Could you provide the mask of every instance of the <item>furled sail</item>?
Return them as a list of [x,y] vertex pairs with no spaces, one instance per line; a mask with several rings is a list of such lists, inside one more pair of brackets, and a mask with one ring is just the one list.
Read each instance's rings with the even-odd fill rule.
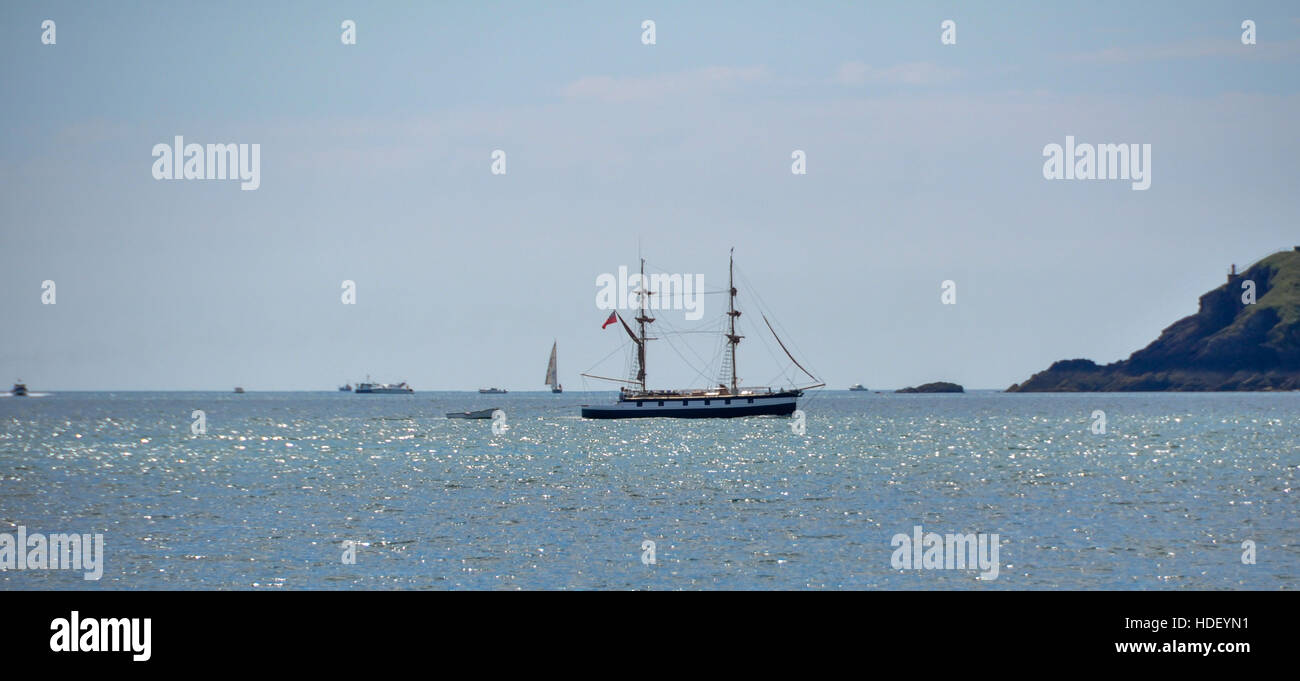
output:
[[763,314],[763,319],[774,337],[781,348],[793,363],[801,370],[813,380],[818,382],[818,387],[823,385],[817,377],[812,374],[797,361],[789,351],[776,333],[770,322]]
[[[644,340],[635,333],[619,315],[619,320],[629,336],[637,346],[636,361],[636,371],[635,378],[637,382],[644,384],[646,378],[645,365],[645,345]],[[643,315],[637,320],[643,322],[649,319]]]

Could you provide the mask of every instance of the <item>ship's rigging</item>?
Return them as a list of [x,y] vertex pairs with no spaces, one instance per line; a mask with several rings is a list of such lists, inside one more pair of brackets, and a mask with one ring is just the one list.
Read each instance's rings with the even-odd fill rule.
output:
[[[725,290],[704,292],[708,294],[724,294],[728,296],[728,304],[720,329],[715,321],[710,328],[679,329],[666,320],[659,320],[651,316],[651,297],[662,292],[645,290],[645,259],[640,262],[640,287],[636,292],[634,326],[623,315],[616,312],[617,320],[630,341],[631,351],[625,380],[583,372],[584,377],[620,383],[626,386],[621,390],[644,394],[653,392],[659,394],[684,391],[651,391],[648,382],[647,354],[649,341],[665,340],[664,346],[670,349],[708,385],[707,391],[716,394],[738,395],[749,385],[739,373],[738,346],[747,336],[740,331],[739,322],[743,313],[737,303],[739,291],[733,250],[729,263],[728,286]],[[767,331],[776,342],[780,351],[795,368],[812,380],[810,384],[791,389],[802,390],[821,387],[825,384],[796,359],[762,308],[761,299],[753,296]],[[689,343],[680,344],[672,342],[674,337],[703,333],[718,334],[722,343],[710,362],[706,362]],[[703,364],[716,366],[716,374],[703,370],[682,353],[683,348]],[[778,365],[784,364],[766,343],[761,343]],[[653,324],[667,332],[651,336],[648,327]],[[784,369],[773,381],[783,378],[792,385],[788,372]]]

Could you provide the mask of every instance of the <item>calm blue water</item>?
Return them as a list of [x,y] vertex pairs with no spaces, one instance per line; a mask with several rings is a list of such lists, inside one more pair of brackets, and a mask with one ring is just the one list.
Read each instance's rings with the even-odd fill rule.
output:
[[[0,571],[1,589],[685,588],[1294,589],[1300,568],[1297,480],[1300,463],[1300,394],[1025,394],[907,395],[824,392],[806,401],[807,431],[795,436],[789,419],[585,421],[577,417],[579,403],[612,400],[612,395],[418,393],[412,396],[363,396],[340,393],[66,393],[37,398],[0,398],[0,532],[103,532],[106,541],[105,574],[98,583],[66,571]],[[926,531],[999,533],[1000,577],[979,582],[974,571],[894,570],[890,539],[920,523]],[[503,407],[510,430],[494,437],[489,421],[447,421],[444,411]],[[343,540],[362,542],[354,565],[341,562]],[[205,411],[207,434],[191,435],[191,412]],[[1256,541],[1257,564],[1243,565],[1241,542]],[[1107,434],[1089,431],[1096,408],[1106,413]],[[656,565],[643,565],[641,544],[656,541]]]

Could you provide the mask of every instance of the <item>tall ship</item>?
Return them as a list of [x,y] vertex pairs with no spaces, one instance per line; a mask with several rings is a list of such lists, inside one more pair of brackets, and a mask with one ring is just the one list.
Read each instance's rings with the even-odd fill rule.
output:
[[353,393],[360,394],[410,394],[414,392],[413,388],[405,382],[401,382],[393,384],[373,383],[368,376],[366,381],[358,383]]
[[556,394],[563,393],[563,386],[557,382],[557,342],[553,342],[553,346],[550,355],[549,361],[546,372],[544,383],[549,386],[552,393]]
[[[737,347],[744,336],[737,334],[736,323],[742,312],[736,308],[734,253],[733,248],[729,263],[729,275],[727,320],[723,335],[722,371],[717,387],[707,389],[653,390],[647,386],[646,343],[656,339],[647,335],[647,326],[656,320],[648,315],[647,298],[655,292],[637,296],[640,308],[636,319],[636,332],[616,311],[614,315],[634,344],[634,379],[615,379],[583,373],[588,378],[622,382],[615,404],[600,406],[582,405],[581,414],[584,418],[609,419],[657,417],[692,418],[722,418],[763,415],[790,416],[797,408],[797,401],[807,390],[825,386],[795,359],[778,336],[765,315],[761,315],[768,330],[791,362],[814,382],[808,385],[778,389],[767,387],[742,387],[737,371]],[[641,288],[645,283],[645,260],[641,258]]]

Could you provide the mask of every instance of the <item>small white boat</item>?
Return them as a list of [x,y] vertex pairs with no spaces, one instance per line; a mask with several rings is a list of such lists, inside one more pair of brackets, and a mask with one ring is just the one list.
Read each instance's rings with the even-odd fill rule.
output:
[[849,387],[849,391],[867,391],[868,389],[863,386],[861,383],[856,383]]
[[475,411],[457,412],[450,412],[446,413],[446,418],[451,419],[488,419],[492,418],[492,414],[498,409],[490,408]]

